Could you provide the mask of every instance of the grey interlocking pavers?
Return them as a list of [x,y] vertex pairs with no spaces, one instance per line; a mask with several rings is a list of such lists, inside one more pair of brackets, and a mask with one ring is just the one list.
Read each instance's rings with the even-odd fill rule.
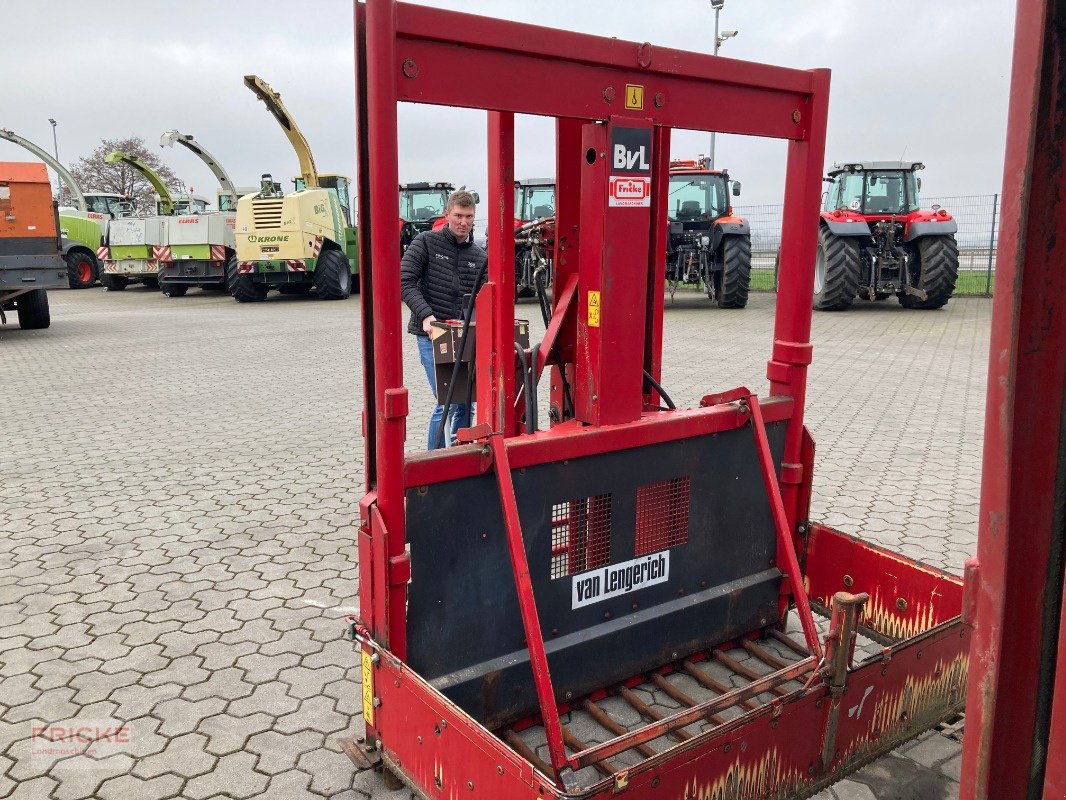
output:
[[[410,792],[385,792],[378,775],[355,773],[334,739],[359,731],[359,669],[342,617],[357,608],[356,532],[363,462],[357,415],[360,402],[357,305],[284,298],[248,308],[221,294],[195,292],[177,302],[136,287],[122,293],[56,292],[48,331],[0,327],[0,402],[34,409],[6,428],[0,479],[0,615],[0,797],[262,797],[407,798]],[[990,302],[955,298],[942,312],[910,313],[891,303],[861,304],[848,313],[815,315],[807,422],[819,444],[812,517],[959,574],[975,543]],[[704,393],[743,384],[765,391],[774,296],[754,294],[746,311],[720,312],[702,298],[679,293],[665,319],[663,384],[679,404],[694,405]],[[111,759],[35,755],[30,726],[89,718],[129,722],[133,740]],[[892,771],[913,763],[924,786],[958,786],[958,745],[934,733],[910,746],[920,758],[931,747],[946,758],[923,765],[904,748],[893,756]],[[410,337],[405,337],[405,373],[412,393],[408,448],[420,448],[431,402]],[[867,769],[818,796],[823,800],[875,798],[887,769]],[[72,414],[87,396],[118,413]],[[620,702],[607,705],[623,724],[635,724],[631,708]],[[641,695],[667,709],[677,704],[659,690]],[[682,675],[676,684],[695,697],[702,689]],[[520,315],[536,319],[535,305],[521,304]]]

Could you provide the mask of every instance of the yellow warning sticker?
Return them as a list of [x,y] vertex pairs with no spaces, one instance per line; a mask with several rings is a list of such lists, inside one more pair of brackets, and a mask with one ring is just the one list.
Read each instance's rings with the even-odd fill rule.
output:
[[588,327],[600,327],[600,291],[588,291]]
[[361,654],[362,658],[362,685],[363,713],[365,721],[368,725],[374,726],[373,683],[373,675],[371,657],[367,651],[363,650]]
[[644,85],[637,85],[627,84],[625,90],[625,109],[643,110],[644,105]]

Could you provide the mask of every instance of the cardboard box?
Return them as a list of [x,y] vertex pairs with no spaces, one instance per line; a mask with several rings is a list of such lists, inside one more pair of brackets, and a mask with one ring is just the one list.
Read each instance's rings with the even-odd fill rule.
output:
[[[452,393],[452,405],[466,402],[470,384],[470,370],[474,364],[476,348],[476,323],[472,321],[468,330],[466,344],[463,348],[463,326],[461,320],[449,320],[442,322],[434,322],[431,329],[431,337],[433,348],[438,405],[445,403],[457,360],[461,358],[462,362],[455,377],[455,387]],[[515,340],[524,350],[529,348],[529,325],[527,320],[515,319]]]

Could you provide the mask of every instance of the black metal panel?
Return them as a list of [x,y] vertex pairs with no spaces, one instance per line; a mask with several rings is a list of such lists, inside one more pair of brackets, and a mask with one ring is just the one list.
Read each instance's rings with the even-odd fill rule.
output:
[[34,237],[10,237],[0,238],[0,255],[7,256],[45,256],[49,255],[58,256],[59,250],[59,238],[54,236],[36,236]]
[[[559,699],[588,692],[777,621],[777,601],[781,575],[775,567],[776,538],[750,427],[737,430],[526,468],[513,473],[525,544],[554,686]],[[536,703],[494,474],[488,474],[413,490],[407,494],[407,533],[413,566],[408,605],[408,660],[411,666],[477,719],[493,728],[536,710]],[[669,580],[573,609],[573,575],[552,578],[552,506],[610,492],[610,565],[630,561],[635,555],[637,490],[643,484],[689,477],[687,542],[669,549]],[[784,422],[768,425],[772,450],[778,460],[783,446]],[[581,574],[602,574],[602,567]],[[553,572],[561,571],[558,554]]]
[[175,262],[159,271],[160,280],[177,284],[224,283],[224,269],[222,265],[215,262],[198,260],[184,260],[175,261]]

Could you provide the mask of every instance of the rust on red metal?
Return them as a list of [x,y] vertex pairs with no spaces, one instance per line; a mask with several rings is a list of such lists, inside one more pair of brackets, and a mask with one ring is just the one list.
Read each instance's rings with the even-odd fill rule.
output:
[[917,565],[904,557],[821,525],[812,525],[806,555],[806,581],[808,595],[825,608],[831,608],[833,596],[840,591],[870,594],[861,625],[886,639],[896,640],[917,635],[939,624],[960,616],[962,612],[962,579],[934,568]]

